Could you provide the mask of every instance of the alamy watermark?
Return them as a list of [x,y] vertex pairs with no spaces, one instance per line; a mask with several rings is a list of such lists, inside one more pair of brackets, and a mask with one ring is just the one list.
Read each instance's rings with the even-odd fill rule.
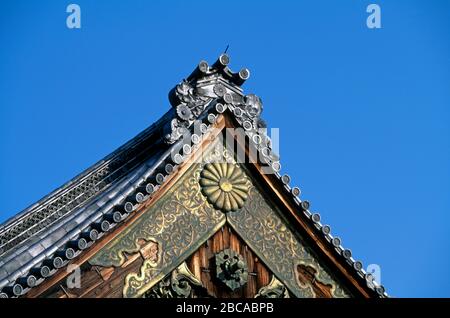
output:
[[81,9],[79,5],[77,4],[69,4],[66,8],[66,12],[71,14],[69,14],[66,19],[66,24],[67,28],[72,29],[80,29],[81,27]]
[[[67,28],[72,29],[81,29],[81,7],[77,4],[69,4],[66,8],[66,12],[70,14],[66,17],[66,24]],[[369,4],[366,9],[366,11],[369,15],[366,20],[366,24],[369,29],[378,29],[382,28],[381,23],[381,9],[380,5],[376,4]]]
[[381,269],[380,265],[376,264],[370,264],[367,266],[366,273],[367,273],[371,274],[374,279],[375,282],[379,285],[381,285]]
[[66,285],[68,289],[72,289],[76,288],[77,289],[81,288],[81,270],[79,265],[75,264],[70,264],[66,269],[66,273],[70,274],[66,277]]
[[371,4],[367,6],[366,12],[371,14],[367,17],[366,24],[369,29],[379,29],[382,27],[381,24],[381,9],[380,5],[376,4]]

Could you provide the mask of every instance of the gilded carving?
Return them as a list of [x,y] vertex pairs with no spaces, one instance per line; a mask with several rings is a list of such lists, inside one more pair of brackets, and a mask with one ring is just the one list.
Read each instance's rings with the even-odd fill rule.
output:
[[143,295],[143,298],[193,298],[199,296],[207,295],[205,290],[202,285],[201,281],[191,273],[185,262],[184,262],[170,274],[149,290]]
[[148,242],[144,240],[141,240],[141,247],[139,251],[139,253],[144,260],[149,260],[155,264],[157,263],[160,258],[160,254],[159,243],[152,241]]
[[227,286],[230,290],[234,291],[238,289],[246,284],[248,280],[248,268],[246,263],[244,259],[241,255],[234,251],[230,249],[225,249],[215,255],[216,275],[217,279]]
[[256,298],[290,298],[289,293],[286,287],[273,275],[271,280],[269,284],[261,288],[260,289],[255,297]]
[[[314,290],[310,284],[299,282],[297,268],[300,264],[313,267],[316,271],[315,278],[325,285],[331,285],[331,296],[336,297],[349,297],[350,295],[329,273],[328,269],[319,264],[317,255],[309,249],[299,234],[290,228],[281,211],[268,200],[251,180],[246,177],[246,166],[236,164],[232,156],[217,139],[209,148],[203,160],[204,164],[195,163],[175,184],[136,221],[109,243],[90,260],[90,264],[107,267],[124,265],[126,254],[140,253],[145,259],[145,255],[155,255],[154,250],[143,248],[141,242],[157,242],[159,257],[147,258],[138,273],[129,274],[126,278],[123,293],[124,297],[139,297],[165,277],[220,228],[227,221],[266,265],[272,270],[279,280],[292,295],[298,297],[316,297]],[[225,196],[236,190],[243,202],[226,201]],[[261,290],[260,295],[270,294],[269,290]],[[165,289],[163,281],[160,288]]]
[[[296,266],[296,278],[299,285],[310,290],[314,297],[330,297],[330,295],[335,298],[344,298],[350,296],[346,291],[337,284],[327,272],[320,268],[320,266],[317,260],[312,260],[306,262],[304,261],[299,261]],[[305,275],[300,273],[307,271],[309,280],[306,281],[303,279]],[[314,288],[313,284],[316,285],[322,285],[323,289],[322,290]]]
[[90,260],[90,264],[106,267],[115,266],[121,266],[125,260],[125,254],[145,253],[139,243],[141,240],[158,242],[161,256],[156,263],[149,259],[145,260],[139,273],[129,274],[125,280],[124,297],[138,297],[164,277],[201,245],[205,240],[216,232],[225,222],[225,215],[211,206],[201,192],[199,180],[202,169],[201,164],[193,164],[174,186],[170,189],[143,214],[136,222],[132,224],[109,243]]
[[236,212],[231,212],[227,214],[227,221],[252,249],[278,277],[293,294],[298,297],[316,297],[311,287],[299,284],[296,273],[296,268],[299,263],[309,264],[318,270],[317,277],[325,284],[330,284],[333,286],[332,293],[333,297],[350,297],[349,293],[342,288],[339,283],[332,278],[328,273],[326,269],[319,264],[316,257],[313,252],[308,249],[300,237],[294,234],[292,230],[285,225],[289,223],[282,218],[282,214],[277,208],[270,204],[256,186],[252,184],[249,193],[249,198],[246,202],[243,208]]
[[209,163],[205,165],[201,173],[200,184],[202,188],[202,192],[210,203],[217,209],[221,210],[224,212],[235,211],[243,207],[244,204],[248,197],[249,184],[246,177],[238,165],[226,162],[224,163]]

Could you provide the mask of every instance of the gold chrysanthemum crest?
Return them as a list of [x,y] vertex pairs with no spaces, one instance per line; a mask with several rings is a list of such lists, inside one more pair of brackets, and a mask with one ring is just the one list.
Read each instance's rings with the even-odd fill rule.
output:
[[202,193],[206,196],[208,202],[212,204],[215,208],[224,212],[235,211],[243,207],[248,197],[249,185],[246,176],[237,164],[227,163],[207,163],[204,167],[201,173],[199,181],[202,189]]

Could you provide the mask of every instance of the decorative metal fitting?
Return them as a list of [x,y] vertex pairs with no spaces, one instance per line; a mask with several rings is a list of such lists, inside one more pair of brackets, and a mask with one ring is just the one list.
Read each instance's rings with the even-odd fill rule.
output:
[[192,112],[188,106],[183,104],[180,104],[180,105],[176,107],[176,111],[179,118],[186,121],[192,118],[193,115]]
[[219,84],[216,84],[213,88],[214,93],[219,97],[225,96],[223,95],[226,93],[226,89],[223,84],[217,83]]
[[233,291],[243,286],[247,283],[248,277],[248,268],[246,263],[241,255],[234,251],[230,249],[225,249],[215,255],[216,277]]
[[201,173],[200,183],[203,193],[207,199],[215,208],[224,212],[236,211],[244,206],[244,204],[248,197],[249,186],[247,178],[238,165],[229,163],[210,163],[205,165]]

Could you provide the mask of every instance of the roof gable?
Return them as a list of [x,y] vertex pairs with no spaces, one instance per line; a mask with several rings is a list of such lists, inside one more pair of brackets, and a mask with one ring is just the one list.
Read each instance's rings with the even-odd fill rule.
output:
[[[257,156],[254,167],[260,174],[261,178],[291,213],[289,217],[297,222],[302,231],[317,244],[322,253],[328,257],[331,265],[335,266],[353,282],[367,296],[385,296],[384,287],[376,285],[371,274],[364,273],[361,263],[353,259],[350,250],[342,248],[340,239],[331,236],[329,226],[320,224],[320,216],[309,212],[309,203],[299,199],[300,189],[290,187],[290,176],[279,174],[280,167],[279,158],[271,149],[270,139],[261,129],[266,126],[261,118],[262,101],[255,95],[244,95],[240,87],[250,74],[246,68],[237,73],[232,73],[228,67],[228,56],[222,55],[211,67],[203,60],[190,76],[184,80],[170,92],[169,99],[173,107],[162,119],[107,158],[24,212],[1,228],[0,235],[25,218],[32,220],[35,211],[48,203],[61,200],[69,188],[83,184],[84,177],[110,161],[119,153],[123,164],[134,162],[133,166],[117,169],[123,173],[114,180],[115,170],[107,173],[105,179],[109,181],[107,190],[99,192],[82,202],[81,206],[74,206],[70,209],[63,203],[58,203],[69,212],[43,226],[39,232],[34,233],[4,254],[0,262],[0,279],[1,297],[22,295],[49,278],[74,259],[86,259],[87,255],[122,230],[138,217],[145,206],[161,195],[160,191],[174,176],[184,169],[187,158],[196,156],[192,149],[202,145],[203,136],[211,136],[211,129],[219,127],[239,127],[250,143],[242,147],[248,157]],[[36,224],[31,222],[21,233],[28,230]],[[45,215],[44,220],[52,220]]]

